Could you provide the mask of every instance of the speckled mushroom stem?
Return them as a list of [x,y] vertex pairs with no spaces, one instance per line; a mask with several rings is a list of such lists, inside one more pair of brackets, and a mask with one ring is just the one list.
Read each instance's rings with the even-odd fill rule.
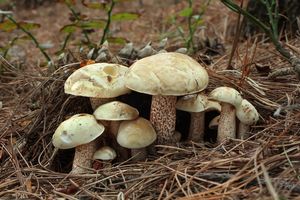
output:
[[241,122],[239,122],[238,130],[237,134],[237,138],[240,139],[247,139],[249,137],[248,133],[250,129],[250,126],[245,124]]
[[106,103],[108,103],[115,100],[115,98],[100,98],[90,97],[89,100],[90,98],[90,102],[93,110],[95,110],[100,106]]
[[94,153],[97,149],[97,144],[94,139],[94,141],[91,142],[83,145],[81,145],[75,148],[75,153],[73,161],[72,169],[71,173],[74,174],[79,174],[86,173],[88,170],[88,168],[91,168],[93,163],[92,158]]
[[195,142],[199,142],[203,141],[204,137],[204,133],[205,119],[205,112],[200,112],[196,113],[191,113],[191,118],[189,132],[188,136],[188,140],[194,141]]
[[150,117],[150,121],[152,124],[157,134],[157,139],[156,144],[169,145],[175,145],[176,142],[173,136],[175,131],[176,115],[176,110],[175,105],[177,100],[176,96],[166,96],[154,95],[156,96],[152,96],[151,110]]
[[221,111],[220,116],[218,129],[217,142],[219,143],[223,141],[224,139],[229,138],[235,138],[236,136],[236,120],[235,107],[230,104],[226,103],[221,103]]
[[146,148],[140,148],[138,149],[131,149],[131,156],[133,161],[141,161],[145,160],[147,156],[147,152]]

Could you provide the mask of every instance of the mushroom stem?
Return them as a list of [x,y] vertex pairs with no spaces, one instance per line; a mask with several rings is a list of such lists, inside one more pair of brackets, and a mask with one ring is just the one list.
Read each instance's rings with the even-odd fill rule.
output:
[[219,143],[223,141],[224,139],[229,138],[235,138],[236,136],[236,122],[235,107],[230,104],[226,103],[221,103],[221,112],[219,122],[218,131],[217,142]]
[[204,137],[204,133],[205,119],[205,112],[199,112],[195,113],[191,113],[191,119],[189,131],[188,138],[188,140],[191,140],[195,142],[199,142],[203,141]]
[[177,100],[176,96],[169,96],[154,95],[152,98],[150,120],[157,134],[157,142],[155,143],[159,144],[174,145],[176,142],[173,136],[175,131],[176,115],[176,110],[175,105]]
[[146,148],[140,148],[138,149],[131,149],[131,156],[133,161],[141,161],[145,160],[147,156],[147,152]]
[[75,153],[73,161],[72,169],[71,173],[74,174],[79,174],[86,173],[88,168],[91,168],[92,166],[92,158],[94,153],[97,149],[97,146],[95,140],[92,141],[92,142],[85,144],[79,146],[75,148]]
[[239,139],[243,139],[241,140],[246,139],[249,137],[248,132],[250,130],[250,126],[241,122],[239,122],[238,132],[237,133],[237,138]]
[[120,121],[111,121],[110,124],[109,129],[110,127],[110,133],[112,133],[116,138],[120,124]]
[[98,109],[96,108],[106,103],[108,103],[115,100],[115,98],[100,98],[90,97],[89,100],[90,98],[90,102],[93,110],[94,110]]

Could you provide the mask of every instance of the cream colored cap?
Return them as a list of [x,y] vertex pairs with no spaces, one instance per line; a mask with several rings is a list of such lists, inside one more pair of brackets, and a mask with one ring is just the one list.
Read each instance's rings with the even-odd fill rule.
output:
[[101,124],[97,123],[97,122],[94,116],[89,114],[77,114],[66,120],[61,123],[56,130],[52,138],[52,142],[54,146],[60,149],[66,149],[73,148],[80,145],[88,143],[92,141],[102,134],[104,131],[104,126]]
[[220,112],[221,110],[221,105],[217,102],[209,100],[208,101],[208,97],[202,94],[194,94],[192,95],[188,95],[181,98],[177,101],[176,105],[176,109],[188,112],[199,112],[216,110]]
[[208,101],[207,97],[204,95],[198,94],[194,94],[192,95],[188,95],[181,98],[177,101],[176,105],[176,109],[188,112],[200,112],[205,111],[205,107]]
[[236,109],[236,115],[239,120],[244,124],[249,125],[251,125],[255,123],[259,120],[259,115],[257,111],[253,105],[248,101],[245,99],[243,99],[241,104]]
[[190,57],[186,55],[178,53],[172,52],[167,52],[154,55],[141,59],[136,62],[130,67],[128,72],[125,77],[125,82],[126,86],[132,90],[152,95],[170,95],[177,96],[190,94],[198,92],[203,90],[207,87],[209,79],[206,70],[196,61]]
[[219,115],[215,117],[210,121],[209,125],[209,129],[213,129],[214,130],[218,129],[219,122],[220,116],[221,115]]
[[112,148],[108,146],[104,146],[102,147],[95,152],[93,156],[93,160],[98,160],[96,159],[103,160],[111,160],[115,159],[117,155],[115,150]]
[[91,97],[102,98],[110,98],[119,96],[130,92],[130,90],[125,87],[124,80],[124,76],[128,68],[124,66],[117,64],[99,63],[88,65],[77,70],[69,76],[64,85],[65,93],[74,95],[79,96]]
[[126,148],[133,149],[143,148],[150,145],[151,144],[155,141],[157,136],[155,131],[151,123],[147,120],[143,118],[140,117],[135,120],[121,122],[117,136],[117,141],[121,146]]
[[93,113],[96,119],[101,120],[117,121],[122,120],[131,120],[136,119],[139,115],[139,113],[137,109],[124,103],[118,101],[114,101],[102,105],[97,108]]
[[211,92],[208,97],[213,100],[221,102],[228,103],[236,107],[240,105],[242,101],[242,98],[240,93],[236,90],[232,88],[228,87],[218,87],[211,91]]

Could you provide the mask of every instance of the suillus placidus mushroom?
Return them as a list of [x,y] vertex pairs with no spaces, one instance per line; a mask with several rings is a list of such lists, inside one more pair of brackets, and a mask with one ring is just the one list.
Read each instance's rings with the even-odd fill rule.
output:
[[237,138],[241,139],[245,139],[249,137],[248,136],[247,134],[250,128],[250,124],[251,125],[255,124],[258,120],[259,119],[259,115],[256,109],[250,102],[245,99],[243,99],[241,103],[236,109],[236,115],[240,122],[239,123],[237,135]]
[[127,67],[118,64],[100,63],[93,64],[87,65],[77,70],[70,75],[66,81],[64,87],[65,93],[74,95],[79,96],[90,97],[91,104],[94,109],[103,104],[114,100],[114,98],[119,96],[130,92],[130,89],[126,88],[124,82],[124,76],[128,69]]
[[120,145],[126,148],[131,149],[131,153],[132,159],[136,161],[139,160],[143,160],[146,158],[147,152],[145,147],[149,146],[150,145],[156,140],[157,136],[155,131],[151,123],[147,120],[141,117],[138,118],[134,120],[126,121],[121,122],[118,132],[117,136],[117,140]]
[[176,143],[174,136],[175,131],[176,111],[175,105],[177,100],[177,96],[182,96],[199,92],[205,89],[208,84],[208,75],[206,71],[197,61],[186,55],[172,52],[173,53],[162,53],[150,56],[137,61],[129,69],[129,70],[125,76],[125,83],[128,88],[135,91],[152,95],[152,98],[150,120],[154,127],[158,135],[157,144],[163,144],[172,145]]
[[102,122],[106,122],[103,124],[107,125],[107,129],[108,135],[112,141],[114,146],[114,147],[120,155],[121,160],[125,160],[128,159],[128,155],[127,150],[116,144],[116,138],[121,121],[130,120],[132,120],[138,118],[139,114],[138,110],[135,108],[129,105],[119,101],[113,101],[108,103],[107,103],[100,106],[95,110],[93,114],[97,120],[99,120]]
[[61,149],[66,149],[75,148],[75,153],[73,161],[73,165],[71,173],[77,174],[80,173],[86,173],[87,169],[92,167],[92,159],[93,155],[97,148],[96,143],[92,142],[103,133],[105,128],[102,124],[98,123],[93,115],[87,114],[77,114],[66,120],[61,123],[56,130],[52,138],[52,142],[55,147]]
[[242,100],[241,94],[236,90],[232,88],[228,87],[218,87],[211,91],[209,95],[209,99],[210,99],[220,102],[221,106],[221,110],[218,129],[217,142],[222,142],[224,139],[229,138],[236,138],[236,116],[235,107],[237,107],[241,104]]

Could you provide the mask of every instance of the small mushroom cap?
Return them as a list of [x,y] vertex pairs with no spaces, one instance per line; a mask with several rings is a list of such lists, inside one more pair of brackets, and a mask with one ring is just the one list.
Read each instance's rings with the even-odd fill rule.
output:
[[208,97],[213,100],[225,103],[228,103],[236,107],[240,105],[242,101],[242,98],[240,93],[236,90],[232,88],[228,87],[218,87],[211,91],[211,92]]
[[211,111],[216,110],[220,112],[221,110],[221,106],[218,102],[210,100],[208,100],[208,97],[202,94],[191,94],[193,95],[188,95],[181,98],[177,101],[176,105],[176,109],[188,112],[196,112]]
[[143,118],[140,117],[136,119],[129,121],[125,121],[121,122],[117,136],[117,141],[121,146],[126,148],[133,149],[143,148],[150,145],[151,144],[156,140],[157,136],[155,131],[151,123],[147,120]]
[[96,119],[101,120],[117,121],[122,120],[131,120],[136,119],[139,115],[139,113],[137,109],[133,107],[119,101],[113,101],[108,103],[107,103],[100,106],[93,112],[95,113],[93,113]]
[[117,155],[116,156],[116,151],[112,148],[108,146],[104,146],[102,147],[95,152],[93,156],[93,160],[98,160],[96,159],[103,160],[111,160],[115,159]]
[[218,129],[219,122],[220,116],[221,115],[219,115],[215,117],[210,121],[209,125],[209,129],[215,130]]
[[236,109],[236,115],[237,117],[242,123],[247,125],[251,125],[257,122],[259,118],[259,115],[257,111],[253,105],[248,101],[245,99],[243,99],[241,104]]
[[176,105],[176,109],[188,112],[200,112],[205,111],[206,104],[208,103],[208,100],[206,96],[204,95],[198,94],[194,94],[192,95],[188,95],[181,98],[177,101]]
[[99,63],[88,65],[77,70],[73,73],[70,76],[66,81],[64,87],[65,93],[80,96],[90,97],[105,98],[111,98],[119,96],[130,92],[130,90],[125,87],[124,80],[124,76],[128,68],[124,66],[117,64]]
[[97,122],[94,116],[89,114],[77,114],[66,120],[61,123],[56,130],[52,138],[52,142],[54,146],[60,149],[66,149],[73,148],[80,145],[88,143],[92,141],[102,134],[104,131],[104,126],[101,124],[97,123]]
[[207,112],[212,111],[216,111],[221,112],[221,107],[220,103],[212,100],[208,100],[208,101],[205,108]]
[[196,61],[190,57],[186,55],[178,53],[172,52],[167,52],[154,55],[141,59],[136,62],[130,67],[128,72],[125,77],[125,82],[126,86],[132,90],[142,93],[153,95],[168,95],[177,96],[190,94],[198,92],[203,90],[207,87],[209,78],[207,73],[205,69]]

